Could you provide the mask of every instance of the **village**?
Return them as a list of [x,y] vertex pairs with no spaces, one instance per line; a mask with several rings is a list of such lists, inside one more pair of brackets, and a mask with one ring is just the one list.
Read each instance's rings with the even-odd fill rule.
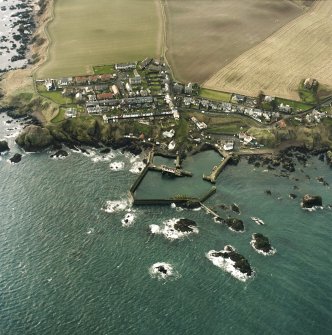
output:
[[[326,101],[319,106],[274,97],[261,94],[257,97],[250,97],[233,93],[223,92],[222,98],[213,96],[214,91],[207,92],[194,83],[185,84],[174,81],[170,68],[162,61],[147,58],[142,61],[138,62],[99,66],[94,67],[94,75],[78,76],[55,79],[51,78],[36,81],[36,87],[40,95],[59,103],[59,116],[55,117],[58,123],[67,118],[74,118],[83,115],[88,115],[101,118],[106,123],[113,123],[126,122],[133,120],[149,126],[157,120],[165,125],[161,137],[167,140],[167,148],[170,152],[176,148],[176,144],[174,140],[176,124],[184,114],[188,123],[188,139],[197,144],[206,141],[222,144],[225,151],[233,151],[235,142],[242,146],[258,147],[262,146],[240,126],[234,132],[209,131],[211,127],[206,119],[224,117],[240,116],[244,119],[252,120],[261,127],[286,127],[285,120],[289,119],[300,124],[310,124],[319,123],[322,118],[330,117],[325,110],[331,103],[331,99]],[[309,78],[303,82],[308,91],[318,83],[313,79]],[[129,133],[124,135],[144,138],[144,134]],[[148,139],[159,145],[159,139]]]

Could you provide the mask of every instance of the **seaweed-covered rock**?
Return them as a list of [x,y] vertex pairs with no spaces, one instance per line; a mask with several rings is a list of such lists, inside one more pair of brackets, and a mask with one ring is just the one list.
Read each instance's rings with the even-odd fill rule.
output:
[[228,218],[224,220],[225,224],[232,230],[239,232],[243,232],[244,230],[244,224],[242,220],[235,218]]
[[330,150],[326,152],[326,158],[327,162],[330,166],[331,168],[332,166],[332,151]]
[[53,154],[49,157],[54,158],[61,158],[66,157],[68,156],[68,152],[64,150],[60,149],[62,150],[58,150],[55,154]]
[[22,133],[17,137],[15,141],[20,147],[24,148],[24,150],[32,152],[39,151],[46,148],[52,144],[54,140],[48,129],[38,126],[34,125],[30,125],[24,129]]
[[297,195],[293,193],[290,193],[289,196],[292,200],[293,199],[297,198]]
[[0,153],[7,151],[11,150],[10,149],[8,145],[7,141],[2,140],[1,142],[0,140]]
[[273,252],[274,250],[272,247],[268,238],[262,234],[258,233],[256,233],[252,235],[252,239],[251,244],[255,250],[260,251],[265,254],[268,254]]
[[311,208],[315,206],[322,206],[322,197],[320,196],[314,196],[307,194],[303,196],[302,207],[305,208]]
[[182,218],[184,219],[180,219],[175,223],[174,227],[177,231],[184,232],[193,232],[193,226],[196,226],[196,222],[188,219]]
[[111,149],[110,151],[110,148],[104,148],[100,150],[101,155],[102,154],[106,154],[110,153]]
[[17,153],[15,153],[13,157],[10,158],[10,161],[13,163],[19,163],[21,161],[22,155]]
[[231,205],[231,210],[236,213],[239,214],[240,214],[240,209],[238,205],[234,203]]
[[207,254],[211,257],[217,258],[221,257],[223,259],[227,262],[228,258],[233,264],[233,267],[237,270],[249,277],[253,274],[253,272],[249,263],[247,259],[236,251],[232,246],[225,246],[224,250],[220,251],[212,251]]

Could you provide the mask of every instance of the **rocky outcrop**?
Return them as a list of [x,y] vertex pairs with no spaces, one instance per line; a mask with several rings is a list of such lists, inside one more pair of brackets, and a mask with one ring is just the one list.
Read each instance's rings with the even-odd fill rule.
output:
[[267,255],[267,254],[271,254],[275,251],[274,250],[272,247],[268,238],[262,234],[258,233],[256,233],[252,235],[252,239],[251,244],[253,248],[257,251]]
[[328,152],[327,150],[326,157],[327,162],[330,166],[331,168],[332,166],[332,152],[330,149]]
[[0,153],[5,152],[10,150],[9,146],[8,145],[7,141],[3,141],[5,140],[1,141],[0,142]]
[[63,158],[68,156],[68,152],[64,150],[60,149],[62,150],[58,150],[55,154],[53,154],[49,157],[54,158]]
[[188,219],[179,219],[174,226],[174,229],[181,232],[193,232],[193,227],[196,226],[196,222]]
[[13,157],[10,158],[10,161],[13,163],[19,163],[21,161],[22,155],[17,153],[15,153]]
[[25,150],[29,152],[34,152],[42,150],[48,147],[52,144],[54,140],[48,129],[39,126],[31,125],[24,129],[22,133],[15,139],[16,143]]
[[249,278],[253,273],[253,272],[249,263],[245,257],[235,251],[235,249],[231,246],[225,246],[224,250],[222,251],[216,251],[211,253],[212,258],[213,257],[221,257],[226,260],[229,259],[231,260],[235,269],[240,271],[241,273],[246,274]]
[[242,220],[235,218],[228,218],[224,220],[224,223],[232,230],[239,232],[243,232],[244,230],[244,224]]
[[305,208],[311,208],[317,206],[322,206],[322,197],[320,196],[314,196],[307,194],[305,195],[304,196],[302,202],[302,207]]

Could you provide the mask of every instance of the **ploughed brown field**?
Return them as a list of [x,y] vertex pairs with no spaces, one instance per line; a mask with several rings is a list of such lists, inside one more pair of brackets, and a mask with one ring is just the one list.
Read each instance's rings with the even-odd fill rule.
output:
[[202,83],[223,67],[235,59],[244,52],[261,42],[274,32],[298,16],[304,13],[302,2],[285,0],[180,0],[165,0],[167,43],[167,58],[173,70],[176,79],[186,82],[192,81]]
[[279,30],[261,43],[247,51],[223,68],[209,79],[203,86],[207,88],[224,90],[254,96],[261,90],[266,94],[299,100],[298,90],[301,80],[308,77],[316,78],[326,91],[332,88],[332,22],[331,18],[332,12],[332,0],[322,0],[314,3],[311,9]]

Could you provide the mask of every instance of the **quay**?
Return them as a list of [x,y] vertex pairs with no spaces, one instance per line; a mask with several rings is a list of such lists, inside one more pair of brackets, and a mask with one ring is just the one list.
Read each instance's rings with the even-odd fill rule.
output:
[[207,181],[209,181],[214,184],[215,183],[217,178],[219,175],[223,170],[228,163],[229,161],[232,157],[232,155],[227,154],[225,155],[226,157],[218,164],[220,165],[214,166],[214,167],[210,175],[207,176],[203,175],[203,179]]
[[160,172],[164,174],[172,175],[177,177],[181,177],[186,176],[191,177],[192,175],[192,173],[191,172],[176,168],[165,166],[167,165],[157,165],[149,163],[149,169],[151,170]]

